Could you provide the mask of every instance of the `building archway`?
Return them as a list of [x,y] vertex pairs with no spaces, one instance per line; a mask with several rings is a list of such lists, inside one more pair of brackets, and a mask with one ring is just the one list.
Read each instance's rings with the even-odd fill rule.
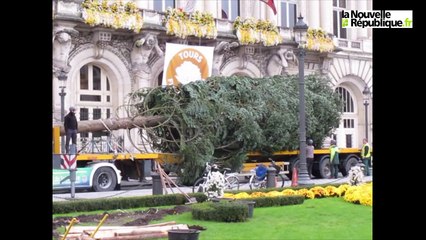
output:
[[[96,58],[92,47],[83,46],[84,49],[71,58],[70,63],[71,68],[68,74],[68,78],[66,90],[67,94],[65,97],[65,110],[70,106],[74,106],[78,109],[76,115],[78,120],[86,120],[103,119],[113,117],[125,117],[125,111],[120,106],[126,104],[126,98],[132,89],[132,84],[128,69],[119,56],[105,48],[102,58]],[[82,140],[86,139],[98,138],[105,140],[108,134],[99,132],[97,133],[79,134],[79,138],[77,144],[79,149],[83,145]],[[124,140],[124,130],[114,131],[114,136],[122,137]]]
[[231,59],[222,67],[221,72],[223,77],[224,76],[233,76],[231,75],[248,76],[254,78],[261,77],[261,72],[259,68],[253,63],[247,60],[243,63],[244,67],[240,66],[242,65],[240,58],[235,57]]
[[366,83],[361,78],[351,75],[349,75],[342,78],[335,86],[335,91],[339,93],[344,103],[342,110],[342,117],[339,126],[335,131],[332,137],[337,140],[338,147],[345,148],[360,148],[362,144],[362,140],[365,136],[365,111],[363,103],[363,99],[364,97],[362,92]]

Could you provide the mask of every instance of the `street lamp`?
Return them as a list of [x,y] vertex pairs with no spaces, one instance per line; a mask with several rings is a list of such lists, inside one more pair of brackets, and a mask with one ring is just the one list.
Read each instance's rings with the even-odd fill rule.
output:
[[368,139],[368,108],[370,97],[370,93],[371,93],[367,84],[366,84],[364,89],[362,93],[363,93],[364,97],[365,115],[365,138]]
[[298,176],[300,184],[306,184],[310,183],[310,180],[307,168],[306,155],[306,129],[305,106],[305,92],[304,67],[305,47],[307,39],[307,33],[308,27],[306,23],[304,23],[303,18],[300,13],[300,15],[297,22],[293,29],[295,37],[295,40],[298,44],[298,52],[299,68],[299,143],[300,141],[299,150],[299,171]]
[[[64,123],[65,110],[64,103],[64,99],[66,94],[64,88],[65,90],[66,84],[67,76],[65,72],[63,71],[62,70],[59,74],[58,78],[59,82],[59,87],[61,90],[59,94],[59,95],[61,98],[61,121],[63,125]],[[65,152],[65,139],[63,135],[61,138],[61,153],[64,154]]]

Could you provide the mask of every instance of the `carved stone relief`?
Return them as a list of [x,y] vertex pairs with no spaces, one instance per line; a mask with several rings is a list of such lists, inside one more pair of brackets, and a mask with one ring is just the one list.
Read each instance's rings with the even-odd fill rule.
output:
[[151,59],[156,56],[162,57],[164,54],[163,50],[159,46],[158,41],[156,35],[149,33],[147,33],[133,43],[132,49],[130,53],[130,58],[132,67],[132,71],[135,83],[139,83],[139,87],[146,85],[143,81],[150,81],[151,73],[151,68],[149,64],[150,60]]

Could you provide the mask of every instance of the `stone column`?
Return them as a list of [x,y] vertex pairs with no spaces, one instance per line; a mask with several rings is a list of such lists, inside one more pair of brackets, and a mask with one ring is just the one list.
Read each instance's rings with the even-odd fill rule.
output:
[[258,19],[260,18],[259,13],[260,15],[260,7],[262,3],[258,0],[249,0],[247,1],[241,1],[240,4],[241,14],[240,12],[241,17],[245,19],[245,18],[252,17],[256,19]]
[[307,23],[309,27],[314,28],[319,28],[320,24],[320,5],[319,0],[311,0],[307,2],[307,15],[308,19]]
[[[191,7],[192,8],[192,12],[198,11],[205,12],[206,10],[206,4],[208,4],[203,2],[205,1],[189,0],[179,0],[176,2],[176,6],[179,8],[183,8],[182,9],[188,12],[191,12]],[[193,4],[192,7],[190,6],[187,7],[190,9],[186,9],[187,4]]]
[[321,1],[320,2],[320,11],[321,23],[320,27],[329,33],[333,33],[333,1],[331,0],[323,0]]
[[[369,39],[372,39],[373,29],[371,28],[367,28],[367,35]],[[371,11],[372,9],[373,11],[372,4],[372,0],[367,0],[367,10]]]
[[[219,13],[218,8],[218,2],[216,1],[207,1],[203,4],[205,4],[205,8],[204,10],[205,12],[209,12],[212,13],[212,14],[214,18],[218,18],[218,14],[220,13],[220,19],[221,17],[221,10]],[[198,0],[197,3],[198,5]]]
[[149,9],[149,1],[137,0],[133,0],[138,8],[143,9]]
[[[358,32],[356,28],[346,28],[347,30],[347,39],[350,40],[357,40]],[[357,9],[357,1],[347,1],[346,10],[348,11]]]
[[[366,39],[368,36],[367,28],[358,28],[357,31],[357,39],[362,40],[362,39]],[[359,0],[361,1],[356,1],[356,9],[360,11],[366,11],[367,9],[367,1],[365,0]]]
[[307,5],[306,0],[299,0],[297,8],[298,8],[296,14],[297,12],[297,17],[301,14],[304,19],[306,19],[306,23],[307,21]]
[[280,3],[279,1],[275,1],[275,6],[277,11],[277,15],[276,16],[273,11],[269,6],[265,4],[267,8],[266,9],[266,20],[268,20],[275,24],[276,26],[277,24],[277,16],[279,14],[280,14],[278,6]]

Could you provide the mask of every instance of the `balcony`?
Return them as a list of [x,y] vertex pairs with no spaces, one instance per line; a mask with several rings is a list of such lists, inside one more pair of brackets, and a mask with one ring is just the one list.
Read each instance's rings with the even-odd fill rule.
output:
[[355,40],[353,41],[345,39],[339,39],[335,38],[335,44],[336,46],[341,48],[344,50],[349,51],[368,52],[372,52],[372,40],[368,39],[364,40]]

